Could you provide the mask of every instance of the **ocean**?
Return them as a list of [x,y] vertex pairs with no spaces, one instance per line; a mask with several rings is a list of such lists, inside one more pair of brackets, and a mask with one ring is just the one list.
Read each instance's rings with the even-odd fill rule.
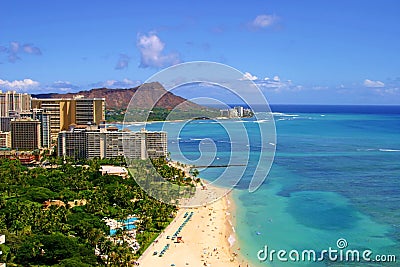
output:
[[[173,159],[201,164],[203,155],[213,156],[212,165],[228,165],[230,156],[241,162],[249,162],[241,179],[233,191],[233,197],[236,209],[234,221],[237,243],[240,248],[240,254],[249,262],[249,266],[361,266],[399,266],[400,256],[400,106],[293,106],[272,106],[276,128],[276,144],[265,144],[276,146],[275,157],[267,178],[257,191],[249,193],[248,186],[256,166],[253,160],[257,161],[264,142],[259,137],[258,125],[272,123],[262,119],[263,113],[258,113],[259,121],[247,118],[243,123],[250,138],[243,138],[243,144],[232,145],[225,128],[214,121],[195,121],[185,124],[177,122],[167,122],[169,131],[174,130],[179,131],[179,136],[169,135],[169,150]],[[371,251],[370,259],[374,259],[378,255],[389,257],[394,254],[397,258],[397,263],[367,262],[361,258],[361,262],[352,262],[352,258],[331,260],[323,251],[330,248],[340,251],[358,250],[361,254],[367,250]],[[213,181],[229,168],[242,168],[236,166],[228,167],[204,168],[200,170],[200,177]],[[264,250],[266,245],[271,250],[283,250],[288,253],[279,259],[276,254],[260,262],[259,250]],[[296,261],[296,250],[301,255],[304,250],[312,250],[316,252],[316,260],[310,259]],[[163,123],[152,123],[145,126],[150,130],[159,130]],[[250,147],[250,158],[240,149],[240,145]],[[223,124],[234,124],[239,122],[234,120],[227,121]],[[226,186],[233,184],[235,179],[231,181],[227,177]],[[269,162],[265,162],[264,172],[268,172]],[[213,147],[215,151],[211,151],[207,146]]]

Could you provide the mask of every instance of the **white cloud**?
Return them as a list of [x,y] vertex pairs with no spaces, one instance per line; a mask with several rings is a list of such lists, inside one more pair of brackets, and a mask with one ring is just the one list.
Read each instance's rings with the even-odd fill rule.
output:
[[260,29],[269,27],[276,23],[276,22],[278,19],[279,18],[275,15],[267,14],[263,14],[256,16],[256,17],[250,24],[251,27],[256,29]]
[[142,84],[142,82],[138,80],[131,80],[127,78],[125,78],[121,81],[115,80],[108,80],[101,82],[94,83],[89,85],[91,87],[95,87],[97,88],[102,87],[114,89],[115,88],[130,88],[138,86]]
[[158,68],[177,64],[181,62],[179,55],[176,53],[170,53],[166,54],[164,50],[165,45],[158,36],[154,33],[146,34],[139,34],[137,40],[137,48],[139,49],[141,56],[141,60],[140,67],[146,68],[147,67],[151,67]]
[[124,69],[128,67],[130,61],[130,57],[128,55],[124,54],[120,54],[119,58],[115,67],[116,70],[119,70]]
[[272,92],[279,93],[283,91],[299,91],[304,89],[305,88],[300,85],[294,85],[292,81],[290,80],[283,81],[278,75],[273,76],[273,78],[266,77],[262,79],[261,79],[254,75],[248,72],[245,72],[242,79],[240,80],[250,80],[252,81],[258,86],[262,89],[264,89]]
[[0,87],[3,87],[7,89],[8,90],[24,90],[32,88],[39,86],[39,82],[35,81],[31,79],[16,80],[12,81],[4,80],[0,79]]
[[258,77],[251,74],[252,73],[246,72],[245,72],[243,76],[242,80],[247,80],[245,79],[253,81],[258,80]]
[[9,51],[13,53],[17,53],[18,52],[20,48],[20,44],[17,42],[10,42],[9,49]]
[[24,44],[23,46],[23,50],[24,52],[29,54],[40,55],[42,54],[40,49],[39,48],[34,46],[31,44]]
[[204,82],[201,82],[197,83],[193,83],[197,85],[197,86],[211,88],[216,88],[214,87],[219,86],[217,85],[212,83]]
[[23,44],[14,41],[9,43],[8,47],[2,46],[0,46],[0,54],[1,52],[6,53],[8,62],[13,63],[17,62],[16,61],[21,59],[21,54],[41,55],[42,54],[41,50],[37,47],[36,47],[31,44]]
[[127,77],[122,80],[114,80],[112,79],[95,83],[84,85],[85,86],[74,84],[68,81],[57,81],[45,87],[45,90],[49,92],[72,93],[77,92],[82,90],[86,90],[94,88],[107,88],[111,89],[122,88],[132,88],[140,85],[143,82],[128,79]]
[[70,93],[79,91],[81,88],[80,86],[72,84],[71,82],[67,81],[55,81],[50,85],[46,87],[47,91],[56,92],[70,92]]
[[382,88],[378,88],[374,89],[377,94],[378,92],[378,94],[383,96],[390,95],[400,95],[400,88],[386,88],[388,89]]
[[285,80],[281,79],[281,77],[275,74],[272,78],[266,77],[262,79],[258,79],[253,82],[261,89],[265,92],[279,93],[288,92],[296,92],[310,90],[322,90],[322,88],[307,88],[302,85],[293,83],[293,81],[289,79],[290,80]]
[[118,81],[114,80],[106,80],[106,81],[102,83],[102,85],[107,87],[112,86]]
[[272,80],[268,79],[270,80],[260,80],[256,82],[257,85],[261,85],[267,87],[280,87],[285,86],[291,84],[288,82],[284,82]]
[[375,81],[367,79],[365,79],[363,84],[365,87],[380,88],[385,86],[385,84],[383,82],[379,81]]
[[319,91],[322,90],[326,90],[330,88],[327,86],[313,86],[312,89],[315,90]]

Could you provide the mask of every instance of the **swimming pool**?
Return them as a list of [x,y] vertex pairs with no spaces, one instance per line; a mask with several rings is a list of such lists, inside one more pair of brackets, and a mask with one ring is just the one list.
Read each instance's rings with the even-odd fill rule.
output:
[[[130,217],[132,218],[127,218],[129,219],[118,221],[121,222],[125,225],[120,228],[124,230],[129,230],[136,229],[137,227],[135,224],[135,222],[139,219],[135,217]],[[116,234],[118,229],[110,229],[110,236],[112,236]]]
[[132,218],[129,218],[125,220],[121,221],[122,222],[126,224],[132,224],[139,219],[135,217],[130,217]]

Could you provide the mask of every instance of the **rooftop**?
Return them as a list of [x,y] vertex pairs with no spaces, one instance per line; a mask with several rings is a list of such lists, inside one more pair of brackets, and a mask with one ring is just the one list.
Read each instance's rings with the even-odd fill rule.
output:
[[117,175],[122,177],[126,177],[128,176],[128,172],[126,168],[125,167],[113,166],[108,165],[105,165],[101,166],[99,171],[103,174],[101,175],[108,174],[113,175]]

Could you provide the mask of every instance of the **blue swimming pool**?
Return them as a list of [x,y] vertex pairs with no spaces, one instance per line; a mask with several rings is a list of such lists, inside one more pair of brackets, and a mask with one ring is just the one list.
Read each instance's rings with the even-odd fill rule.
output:
[[121,221],[122,222],[126,224],[132,224],[139,219],[135,217],[130,217],[132,218],[129,218],[125,220]]
[[[121,228],[124,230],[129,230],[136,229],[137,227],[135,224],[135,222],[139,219],[135,217],[130,217],[132,218],[127,218],[129,219],[118,221],[124,223],[124,226]],[[116,234],[118,229],[110,229],[110,236],[112,236]]]

